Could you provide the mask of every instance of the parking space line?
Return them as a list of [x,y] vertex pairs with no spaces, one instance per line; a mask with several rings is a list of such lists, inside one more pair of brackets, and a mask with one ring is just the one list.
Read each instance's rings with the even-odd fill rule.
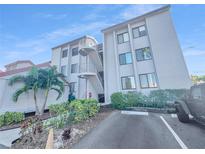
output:
[[177,114],[171,114],[172,119],[173,118],[177,118]]
[[182,149],[188,149],[188,148],[179,137],[174,131],[164,118],[161,116],[160,117],[161,119],[167,127],[172,134],[175,138],[177,142],[178,142]]
[[121,114],[132,115],[141,115],[148,116],[149,115],[148,112],[144,112],[132,111],[121,111]]

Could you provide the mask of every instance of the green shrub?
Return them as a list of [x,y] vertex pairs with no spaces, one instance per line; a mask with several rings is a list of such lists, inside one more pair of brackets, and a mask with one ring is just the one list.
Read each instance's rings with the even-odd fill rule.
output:
[[71,121],[69,119],[70,115],[67,111],[67,113],[61,114],[56,117],[51,118],[43,122],[45,123],[43,124],[45,128],[51,127],[56,128],[62,128]]
[[99,111],[100,107],[99,103],[96,100],[92,99],[79,99],[81,100],[76,100],[72,101],[69,105],[69,112],[74,115],[73,121],[74,120],[75,122],[79,122],[87,119],[90,117],[94,116]]
[[48,108],[51,114],[55,114],[58,115],[66,113],[68,110],[68,108],[66,108],[66,103],[61,103],[63,104],[53,104],[48,106]]
[[140,93],[135,92],[131,92],[125,93],[118,92],[116,93],[115,93],[111,95],[111,99],[112,107],[116,109],[124,109],[128,107],[140,106],[144,106],[142,105],[144,104],[146,100],[145,99],[146,96]]
[[18,123],[24,120],[24,114],[20,112],[7,112],[1,115],[0,116],[0,126],[8,125],[16,123]]
[[142,93],[134,92],[123,93],[121,92],[114,93],[111,95],[111,99],[112,107],[116,109],[125,109],[129,107],[145,107],[160,108],[169,107],[168,103],[174,101],[183,97],[187,95],[188,90],[182,89],[167,89],[165,90],[154,90],[149,93],[149,95],[143,95]]
[[1,128],[4,124],[4,115],[0,115],[0,126]]
[[118,93],[113,93],[111,96],[112,107],[116,109],[125,109],[127,106],[127,100],[124,94],[120,92],[116,92]]

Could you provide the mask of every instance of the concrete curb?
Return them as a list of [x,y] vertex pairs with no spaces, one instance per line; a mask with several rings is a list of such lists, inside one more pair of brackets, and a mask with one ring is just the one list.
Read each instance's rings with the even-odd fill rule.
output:
[[132,111],[137,111],[146,112],[161,113],[168,113],[169,114],[176,113],[176,112],[175,108],[161,108],[163,109],[158,108],[154,108],[140,107],[128,107],[130,108],[126,108],[125,110]]

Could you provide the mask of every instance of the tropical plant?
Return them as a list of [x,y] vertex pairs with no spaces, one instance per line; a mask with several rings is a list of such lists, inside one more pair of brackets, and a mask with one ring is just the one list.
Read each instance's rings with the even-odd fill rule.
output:
[[63,77],[63,74],[59,73],[58,74],[55,66],[52,67],[48,69],[40,69],[39,72],[40,78],[39,82],[40,86],[41,89],[45,90],[45,99],[43,104],[43,108],[42,106],[40,113],[41,114],[43,113],[47,102],[48,96],[50,91],[53,90],[57,92],[58,94],[57,98],[55,99],[57,100],[61,97],[64,91],[64,85],[63,81],[59,80],[60,77]]
[[[61,73],[57,73],[56,68],[54,65],[53,67],[45,69],[38,69],[35,67],[34,66],[28,74],[29,75],[21,76],[16,76],[12,77],[9,81],[9,85],[13,86],[12,85],[18,82],[22,82],[24,84],[22,88],[18,89],[13,95],[13,101],[16,103],[20,95],[29,91],[33,91],[33,97],[35,104],[36,111],[36,115],[42,115],[44,111],[47,101],[49,93],[51,90],[55,90],[58,94],[57,98],[55,99],[59,99],[64,91],[64,85],[62,81],[58,79],[60,78],[58,77],[62,77],[62,75]],[[37,94],[40,89],[45,91],[44,92],[45,99],[41,108],[40,110],[37,101]]]

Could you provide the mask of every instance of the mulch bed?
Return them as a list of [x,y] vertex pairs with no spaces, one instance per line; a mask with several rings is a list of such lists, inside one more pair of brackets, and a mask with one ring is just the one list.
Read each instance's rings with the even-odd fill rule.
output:
[[[79,142],[80,139],[90,131],[91,131],[91,129],[95,127],[103,120],[113,112],[113,111],[111,108],[107,107],[101,107],[100,111],[96,116],[82,122],[65,127],[61,129],[54,129],[54,148],[62,148],[67,149],[72,148],[73,145]],[[44,149],[46,145],[46,143],[48,136],[48,131],[46,130],[37,138],[39,139],[35,142],[33,142],[29,136],[25,136],[14,143],[11,148],[16,149]]]

